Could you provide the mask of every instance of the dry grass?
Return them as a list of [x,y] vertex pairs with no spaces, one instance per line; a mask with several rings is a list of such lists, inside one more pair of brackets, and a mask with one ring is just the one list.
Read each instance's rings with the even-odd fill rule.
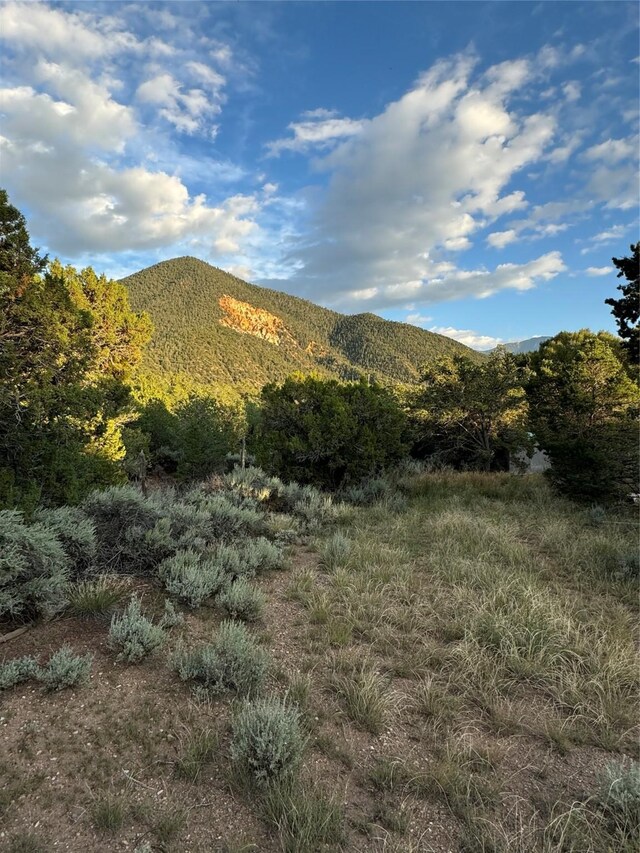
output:
[[[300,710],[309,744],[298,787],[275,786],[259,798],[235,786],[229,770],[233,696],[191,698],[167,662],[179,641],[191,649],[212,642],[224,613],[220,607],[196,609],[168,640],[169,650],[132,668],[116,661],[106,648],[106,626],[98,620],[66,618],[42,625],[12,642],[9,657],[49,653],[66,642],[96,657],[89,686],[51,697],[22,686],[4,693],[0,719],[0,765],[6,790],[0,796],[9,850],[38,851],[64,843],[69,851],[131,849],[147,842],[153,850],[374,851],[489,853],[630,853],[638,846],[637,775],[630,774],[623,793],[606,793],[607,764],[637,760],[637,587],[619,570],[636,544],[635,522],[626,514],[590,513],[553,497],[540,477],[434,474],[403,481],[409,497],[404,509],[377,506],[350,511],[311,548],[297,545],[290,572],[263,576],[256,583],[267,596],[259,641],[275,663],[262,691],[288,697]],[[101,583],[82,592],[78,614],[107,612],[113,604]],[[147,586],[141,590],[159,612],[163,599]]]

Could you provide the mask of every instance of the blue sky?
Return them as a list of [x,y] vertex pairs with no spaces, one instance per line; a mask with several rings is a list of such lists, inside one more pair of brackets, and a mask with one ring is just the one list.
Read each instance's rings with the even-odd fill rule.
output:
[[0,151],[3,186],[27,217],[34,242],[65,261],[118,276],[178,255],[195,255],[251,281],[287,291],[344,312],[370,311],[444,333],[477,347],[580,327],[616,329],[603,299],[614,294],[617,282],[610,257],[624,255],[638,238],[638,5],[624,2],[132,3],[3,3],[0,7],[2,86],[0,90]]

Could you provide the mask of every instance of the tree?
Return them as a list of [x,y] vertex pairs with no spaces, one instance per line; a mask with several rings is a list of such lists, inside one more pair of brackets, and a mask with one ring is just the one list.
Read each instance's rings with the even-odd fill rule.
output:
[[18,209],[10,204],[6,190],[0,188],[0,294],[13,297],[21,294],[33,278],[44,270],[47,264],[47,257],[40,256],[38,249],[31,247],[25,219]]
[[612,262],[619,270],[617,277],[627,279],[616,288],[623,294],[619,299],[610,298],[605,300],[605,304],[612,305],[612,312],[618,326],[619,334],[623,341],[631,363],[637,366],[640,359],[640,301],[640,242],[630,246],[631,257],[612,258]]
[[87,269],[79,274],[54,262],[46,269],[46,259],[30,246],[24,218],[9,202],[5,191],[0,191],[0,503],[29,505],[42,498],[54,502],[76,502],[88,488],[122,478],[120,462],[124,452],[121,439],[121,427],[132,415],[130,391],[124,383],[140,358],[141,349],[149,335],[149,321],[131,311],[122,288]]
[[501,461],[504,468],[510,452],[530,448],[531,441],[528,431],[528,409],[524,387],[528,371],[514,355],[504,350],[499,349],[482,362],[477,363],[464,356],[455,355],[423,370],[421,387],[411,404],[419,443],[433,452],[438,452],[446,461],[466,467],[489,470]]
[[537,440],[550,457],[552,464],[549,474],[557,489],[579,500],[608,500],[622,497],[637,490],[638,458],[638,419],[640,400],[638,385],[629,376],[621,343],[612,334],[584,330],[574,333],[563,332],[543,344],[531,357],[532,376],[527,389],[531,413],[531,423]]
[[258,463],[285,479],[334,488],[349,480],[356,481],[401,458],[407,450],[405,416],[390,392],[375,384],[369,385],[365,382],[347,383],[294,374],[279,385],[272,383],[265,386],[262,392],[260,418],[254,442]]

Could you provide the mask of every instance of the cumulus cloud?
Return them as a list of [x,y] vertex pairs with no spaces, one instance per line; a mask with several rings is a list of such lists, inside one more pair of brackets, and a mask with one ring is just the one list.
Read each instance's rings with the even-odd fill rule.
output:
[[517,232],[513,229],[509,229],[509,230],[491,233],[487,237],[487,243],[492,247],[500,249],[503,248],[517,239]]
[[292,131],[293,136],[272,141],[266,144],[268,155],[272,157],[278,156],[284,151],[304,152],[313,149],[325,149],[344,139],[359,134],[365,126],[365,122],[348,118],[341,118],[333,111],[322,108],[305,112],[302,121],[289,124],[288,129]]
[[110,56],[125,50],[134,50],[140,48],[140,42],[133,34],[127,31],[118,19],[107,15],[89,19],[81,14],[70,14],[60,9],[52,8],[40,2],[24,3],[5,3],[0,6],[0,30],[2,37],[13,45],[25,49],[38,51],[40,55],[48,57],[71,56],[84,59],[94,59]]
[[612,274],[611,267],[588,267],[585,271],[586,274],[591,277],[607,276]]
[[[53,9],[37,3],[0,6],[1,36],[10,37],[15,65],[30,84],[0,88],[0,108],[3,114],[0,150],[6,185],[16,202],[27,207],[33,232],[45,235],[49,249],[72,258],[84,253],[137,252],[174,246],[199,247],[203,254],[230,258],[241,255],[248,240],[259,231],[257,221],[262,195],[236,193],[212,202],[203,194],[192,194],[182,177],[172,172],[167,157],[162,165],[139,155],[150,147],[146,139],[147,131],[133,105],[120,103],[114,93],[122,87],[117,75],[117,60],[132,50],[156,57],[156,47],[127,33],[121,22],[103,15]],[[180,71],[191,84],[185,85],[167,73],[155,74],[137,88],[141,102],[158,106],[172,123],[190,133],[220,108],[225,78],[204,62],[188,61]],[[33,50],[40,59],[25,66],[20,51]]]
[[451,338],[471,348],[482,351],[492,349],[504,342],[501,338],[484,335],[472,330],[465,330],[446,327],[433,326],[429,328],[429,331]]
[[[446,261],[445,253],[465,251],[470,245],[474,234],[502,215],[527,206],[523,190],[504,191],[521,169],[539,160],[554,137],[555,120],[544,113],[522,114],[508,107],[511,95],[526,84],[532,71],[527,61],[505,62],[474,78],[474,58],[466,55],[435,64],[404,96],[388,105],[382,113],[362,123],[357,134],[341,142],[319,162],[331,174],[328,189],[315,215],[313,240],[292,254],[303,265],[294,282],[327,302],[346,305],[362,298],[379,308],[409,300],[439,301],[464,296],[482,296],[503,288],[533,286],[543,272],[552,277],[564,268],[559,253],[552,253],[518,267],[476,271],[441,270],[438,265]],[[321,116],[318,121],[333,121]]]

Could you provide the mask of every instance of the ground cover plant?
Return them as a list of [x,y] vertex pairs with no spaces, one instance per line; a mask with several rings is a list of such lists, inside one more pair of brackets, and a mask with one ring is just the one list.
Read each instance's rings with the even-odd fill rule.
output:
[[[627,508],[583,507],[554,496],[543,477],[431,471],[412,464],[353,487],[349,504],[252,469],[239,470],[187,490],[163,489],[147,496],[127,486],[87,499],[81,511],[95,526],[97,565],[73,571],[63,541],[55,536],[67,567],[54,588],[57,618],[40,620],[0,647],[0,808],[10,849],[50,849],[63,839],[68,850],[225,851],[485,851],[527,853],[635,852],[639,839],[637,622],[636,521]],[[209,573],[198,567],[216,565],[226,583],[206,596],[184,594]],[[22,544],[45,518],[12,517],[6,524]],[[236,528],[234,517],[229,507],[248,513]],[[41,676],[48,668],[52,673],[48,692]],[[113,616],[112,641],[108,621],[87,615]],[[0,633],[24,624],[17,616]]]

